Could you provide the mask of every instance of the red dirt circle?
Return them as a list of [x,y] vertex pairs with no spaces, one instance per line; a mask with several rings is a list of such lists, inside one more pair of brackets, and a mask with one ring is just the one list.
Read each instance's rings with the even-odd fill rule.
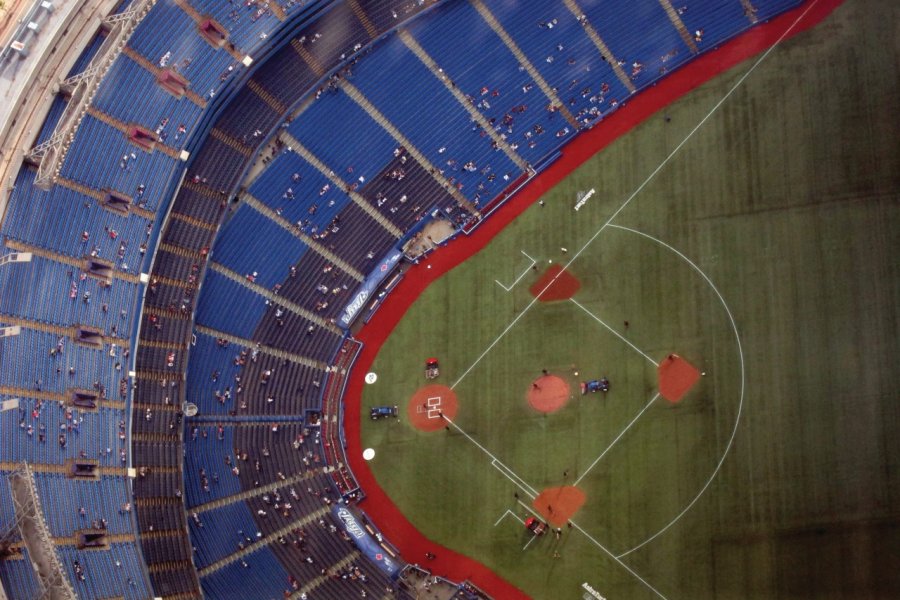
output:
[[570,388],[567,382],[558,376],[552,375],[545,375],[533,381],[527,393],[527,398],[528,402],[532,407],[540,412],[549,413],[555,412],[564,407],[567,403],[570,396]]
[[416,391],[408,401],[407,414],[410,424],[417,429],[423,431],[437,431],[449,425],[444,417],[451,419],[455,418],[458,408],[458,403],[456,393],[448,387],[443,385],[434,384],[425,386]]

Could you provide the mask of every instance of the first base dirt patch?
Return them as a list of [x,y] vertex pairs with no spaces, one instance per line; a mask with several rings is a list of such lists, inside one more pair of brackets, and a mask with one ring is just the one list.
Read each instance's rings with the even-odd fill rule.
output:
[[580,288],[580,281],[569,272],[559,265],[552,265],[529,289],[530,293],[542,302],[546,302],[562,300],[571,298]]

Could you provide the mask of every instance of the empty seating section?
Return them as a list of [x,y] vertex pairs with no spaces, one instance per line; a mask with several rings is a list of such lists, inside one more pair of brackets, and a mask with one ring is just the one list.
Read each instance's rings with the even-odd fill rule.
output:
[[[391,37],[357,64],[351,81],[376,108],[416,146],[470,200],[482,189],[489,194],[499,193],[504,187],[503,174],[513,179],[520,171],[504,153],[493,148],[489,137],[481,134],[479,125],[473,123],[469,113],[420,60],[395,37]],[[496,179],[488,177],[492,173],[496,175]]]
[[[67,545],[57,546],[57,551],[63,566],[68,574],[69,580],[79,596],[85,598],[103,598],[120,597],[129,600],[141,600],[154,595],[146,584],[143,574],[143,565],[135,543],[115,543],[110,546],[109,550],[77,550],[75,546]],[[81,567],[83,579],[76,574],[75,567],[76,560]]]
[[234,138],[249,149],[256,146],[262,142],[265,134],[276,125],[280,115],[260,96],[248,88],[243,88],[226,109],[227,115],[216,124],[221,130]]
[[19,557],[11,557],[0,561],[0,582],[6,589],[7,597],[12,598],[38,598],[41,591],[41,587],[33,565],[24,547],[19,550]]
[[245,338],[251,338],[266,309],[266,299],[256,293],[252,290],[233,281],[213,270],[207,270],[196,314],[196,322],[201,325]]
[[197,514],[188,506],[191,515],[188,521],[192,540],[196,550],[194,557],[196,566],[201,569],[238,551],[257,540],[257,528],[250,510],[243,501],[236,501]]
[[33,186],[34,172],[25,168],[20,173],[12,200],[3,223],[2,232],[6,237],[46,248],[70,257],[80,258],[90,256],[115,264],[115,268],[135,274],[149,264],[149,257],[145,256],[147,231],[151,221],[135,213],[125,215],[100,207],[100,200],[59,185],[53,186],[48,192]]
[[[174,0],[160,0],[135,30],[128,42],[128,46],[134,49],[158,67],[173,67],[190,82],[190,88],[201,96],[208,99],[222,87],[224,83],[233,73],[228,71],[228,67],[239,63],[223,49],[215,48],[201,36],[197,25],[190,16],[175,4]],[[224,74],[225,80],[220,79]]]
[[[456,200],[442,187],[438,181],[403,149],[398,149],[394,157],[376,177],[360,190],[360,194],[374,207],[391,222],[405,232],[436,209],[451,211],[456,210]],[[476,194],[476,201],[480,200]]]
[[315,252],[308,252],[300,259],[293,272],[297,275],[289,276],[281,285],[279,295],[314,312],[321,301],[328,301],[329,305],[317,313],[324,318],[334,317],[341,311],[358,284],[352,277],[332,264],[323,256]]
[[[17,529],[15,526],[16,517],[15,508],[8,478],[8,472],[4,471],[0,471],[0,530],[7,530],[7,528],[12,528],[11,538],[16,540],[20,537]],[[15,460],[11,458],[6,458],[7,444],[8,437],[4,422],[3,433],[3,437],[0,441],[3,445],[3,453],[4,461],[9,462]],[[0,397],[0,401],[4,401],[9,398],[4,397]],[[0,561],[0,573],[2,573],[2,561]]]
[[398,26],[418,13],[429,8],[443,0],[431,0],[427,1],[413,0],[395,0],[388,2],[381,0],[357,0],[357,2],[378,31],[382,33],[388,30]]
[[[491,3],[490,10],[539,73],[556,92],[557,96],[582,125],[588,125],[613,110],[631,94],[614,72],[610,61],[612,57],[604,57],[575,16],[561,2],[549,3],[532,0],[526,0],[518,5],[516,10],[504,3]],[[532,136],[527,142],[536,142],[539,158],[566,141],[565,136],[555,137],[568,124],[557,114],[552,123],[545,126],[545,134]],[[540,100],[546,105],[550,99],[536,86],[526,94],[537,109],[541,109]],[[602,24],[590,23],[599,29],[599,36],[604,39]],[[675,32],[664,13],[660,11],[665,23]],[[622,4],[620,10],[630,10],[630,5]],[[522,148],[526,143],[520,137],[517,141]],[[488,24],[478,15],[484,28]]]
[[[103,466],[121,466],[120,453],[125,447],[120,434],[124,434],[125,417],[122,411],[103,407],[95,412],[70,409],[55,401],[43,401],[19,396],[20,411],[12,410],[0,413],[0,447],[4,461],[23,462],[45,465],[59,465],[72,458],[81,457],[98,461]],[[66,493],[58,497],[48,497],[45,504],[52,507],[58,502],[64,502]],[[57,481],[57,488],[78,485],[79,481]],[[65,436],[65,447],[60,445],[60,434]],[[106,490],[106,487],[93,487],[95,491]],[[67,494],[74,494],[74,488],[69,487]]]
[[[82,346],[67,338],[63,340],[63,353],[51,356],[49,351],[58,347],[60,336],[23,327],[19,335],[0,338],[0,354],[3,358],[3,367],[0,371],[0,385],[29,389],[37,389],[53,393],[65,393],[68,388],[93,389],[94,383],[101,387],[111,400],[123,400],[119,395],[119,377],[123,377],[127,369],[118,372],[112,367],[123,360],[121,348],[116,349],[115,356],[110,355],[111,346],[105,345],[100,349]],[[73,374],[68,371],[74,369]]]
[[345,205],[351,201],[346,193],[332,185],[327,177],[296,153],[285,149],[254,182],[250,189],[251,194],[270,208],[280,213],[282,217],[298,226],[306,235],[312,235],[325,228]]
[[[89,182],[90,187],[98,190],[111,189],[120,191],[128,195],[135,196],[140,185],[144,185],[147,209],[156,209],[169,179],[175,172],[177,161],[159,150],[146,152],[128,141],[125,134],[88,114],[83,119],[61,170],[62,177],[80,182]],[[98,149],[102,149],[102,154],[98,154]]]
[[243,562],[238,560],[221,569],[212,572],[201,579],[201,584],[206,594],[213,598],[253,598],[261,600],[277,600],[284,597],[283,592],[288,582],[288,574],[267,547],[262,547],[242,558]]
[[190,0],[190,4],[202,15],[212,17],[229,32],[229,41],[237,46],[243,53],[248,54],[253,50],[263,45],[266,37],[278,27],[279,21],[269,6],[270,2],[280,4],[274,0],[259,2],[227,2],[220,0]]
[[760,20],[769,18],[787,9],[800,5],[803,0],[754,0],[751,4],[757,9],[756,15]]
[[[232,426],[223,426],[220,431],[217,426],[205,424],[188,426],[184,446],[185,450],[184,471],[186,480],[185,498],[187,506],[195,506],[241,492],[238,476],[232,470],[237,467],[234,459],[233,430]],[[232,464],[226,464],[226,457]]]
[[42,126],[40,133],[35,141],[35,145],[39,145],[48,139],[54,132],[54,130],[66,107],[69,102],[61,95],[56,95],[53,99],[48,113]]
[[196,343],[190,348],[190,358],[187,371],[186,392],[188,401],[198,405],[200,415],[226,415],[236,404],[238,384],[234,378],[242,372],[242,352],[249,351],[245,347],[229,343],[220,344],[218,340],[206,334],[195,333]]
[[272,220],[248,206],[242,205],[220,230],[212,254],[213,261],[241,275],[254,275],[255,283],[269,290],[288,275],[290,267],[298,261],[308,249],[303,242]]
[[8,265],[0,270],[0,323],[3,315],[11,315],[47,324],[66,326],[74,324],[96,327],[109,334],[117,333],[121,337],[128,335],[136,316],[139,284],[117,279],[108,286],[94,277],[82,277],[82,271],[64,263],[58,263],[39,256],[33,256],[31,262]]
[[[553,131],[552,118],[559,122],[562,117],[546,110],[549,100],[523,69],[513,55],[468,2],[450,2],[413,23],[409,28],[411,34],[456,86],[485,117],[494,121],[492,125],[526,161],[535,162],[559,142],[544,139],[552,136],[535,134],[526,140],[523,135],[539,123],[548,131]],[[448,147],[447,158],[458,155],[458,148]],[[476,47],[483,49],[474,57],[469,49]],[[511,116],[504,124],[505,115]]]
[[80,73],[88,67],[91,61],[99,50],[106,38],[105,32],[101,29],[79,56],[66,76],[70,77]]
[[[235,428],[234,437],[236,448],[243,449],[240,455],[241,461],[240,478],[244,489],[253,489],[257,481],[262,485],[280,481],[303,473],[323,483],[324,478],[319,478],[324,463],[319,450],[318,427],[292,422],[273,426],[266,424],[248,424]],[[306,479],[289,487],[287,496],[307,513],[323,506],[321,499],[307,489],[313,488],[320,493],[328,487],[314,485]],[[273,512],[271,518],[257,519],[258,526],[265,536],[290,523],[279,513]],[[258,511],[258,501],[250,499],[250,505]],[[290,487],[298,491],[297,498],[290,492]],[[255,470],[258,461],[260,470]]]
[[356,51],[369,42],[370,38],[358,18],[354,14],[348,2],[339,2],[331,4],[320,18],[312,25],[304,30],[298,41],[324,70],[328,71],[337,66]]
[[155,133],[164,144],[176,148],[182,148],[193,130],[193,125],[198,121],[203,109],[185,96],[177,98],[168,92],[156,82],[155,76],[126,55],[120,55],[107,74],[93,99],[93,105],[108,114],[126,123],[138,124]]
[[390,158],[397,145],[391,136],[346,94],[337,91],[324,93],[297,119],[292,122],[288,129],[290,133],[348,184],[364,185],[366,181],[373,178]]
[[296,52],[289,44],[266,60],[266,67],[254,73],[253,80],[285,105],[290,105],[307,93],[319,77],[312,69]]
[[263,318],[254,335],[253,339],[265,345],[284,350],[295,352],[316,361],[326,361],[330,357],[342,337],[320,326],[308,319],[278,307],[273,307]]
[[[701,51],[715,46],[710,45],[727,38],[751,26],[752,22],[744,13],[744,9],[740,3],[732,0],[706,0],[701,8],[688,8],[682,3],[673,3],[678,9],[679,16],[687,29],[694,36],[698,30],[702,32],[702,37],[709,41],[705,42],[701,41],[698,45]],[[751,3],[758,9],[759,3],[755,1]],[[777,4],[784,5],[784,0],[777,0]]]
[[[627,4],[613,3],[597,0],[582,0],[580,4],[588,20],[595,28],[620,66],[638,89],[648,85],[691,58],[690,50],[658,0],[636,0]],[[561,5],[558,13],[568,12]],[[548,14],[546,18],[554,16]]]
[[366,274],[377,262],[397,241],[393,234],[375,221],[372,217],[356,204],[351,202],[346,205],[330,226],[320,230],[314,236],[319,242],[342,258],[353,267]]
[[283,415],[300,419],[306,410],[318,410],[320,404],[319,399],[324,373],[321,369],[283,360],[268,354],[261,353],[256,360],[247,361],[241,373],[243,392],[234,396],[230,402],[226,402],[240,417],[258,415],[267,415],[272,416]]
[[89,529],[105,529],[111,534],[123,534],[132,530],[131,513],[125,511],[125,505],[130,503],[129,492],[126,479],[122,477],[102,477],[98,480],[74,481],[66,479],[65,475],[52,473],[34,473],[36,487],[50,532],[53,537],[70,537],[78,530]]

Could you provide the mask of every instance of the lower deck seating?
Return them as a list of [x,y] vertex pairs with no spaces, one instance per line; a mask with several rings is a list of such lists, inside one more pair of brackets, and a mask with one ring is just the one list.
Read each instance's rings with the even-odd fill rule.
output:
[[[57,546],[57,551],[61,561],[76,592],[80,597],[93,598],[102,598],[121,597],[127,600],[143,600],[153,595],[144,573],[144,569],[136,543],[115,543],[107,550],[77,550],[74,546],[68,545]],[[76,561],[79,566],[80,576],[76,568]]]
[[41,590],[40,584],[26,548],[22,548],[15,554],[5,559],[0,559],[0,583],[4,587],[9,598],[36,598]]
[[267,547],[263,547],[223,568],[212,572],[201,579],[201,584],[206,594],[214,598],[252,598],[262,600],[278,600],[284,597],[283,590],[287,588],[288,574],[272,553]]

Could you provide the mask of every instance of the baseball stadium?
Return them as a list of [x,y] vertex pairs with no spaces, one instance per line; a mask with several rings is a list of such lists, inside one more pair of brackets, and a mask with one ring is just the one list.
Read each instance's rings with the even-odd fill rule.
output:
[[413,600],[891,599],[900,597],[900,261],[891,257],[900,247],[900,5],[884,0],[156,0],[2,0],[0,9],[0,600],[69,599]]

